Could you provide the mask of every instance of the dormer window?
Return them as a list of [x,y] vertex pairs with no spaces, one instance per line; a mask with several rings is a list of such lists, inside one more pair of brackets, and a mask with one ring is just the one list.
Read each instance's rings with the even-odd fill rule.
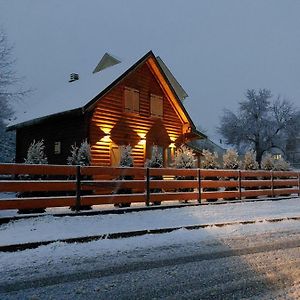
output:
[[125,87],[124,94],[124,108],[125,112],[136,113],[138,114],[139,112],[139,91],[135,89],[127,87]]
[[152,94],[150,96],[150,108],[151,116],[153,117],[157,117],[162,118],[163,116],[163,98],[164,97]]

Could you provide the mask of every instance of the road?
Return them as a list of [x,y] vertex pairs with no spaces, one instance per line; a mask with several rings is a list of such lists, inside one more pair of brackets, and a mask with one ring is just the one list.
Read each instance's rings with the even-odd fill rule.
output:
[[[78,253],[78,255],[63,253],[63,259],[57,259],[46,251],[43,259],[39,257],[34,264],[26,265],[26,263],[12,267],[6,266],[0,270],[0,299],[179,299],[300,299],[300,225],[297,221],[286,227],[282,224],[278,230],[257,231],[254,227],[259,225],[242,225],[246,228],[250,228],[246,234],[233,234],[235,230],[224,229],[222,238],[213,238],[198,242],[192,239],[185,238],[184,242],[177,239],[172,243],[151,247],[134,247],[110,251],[104,255],[102,251],[95,252],[93,256]],[[94,243],[89,243],[84,245],[88,249]],[[61,249],[60,245],[56,245],[57,250]],[[135,238],[137,243],[140,238]]]

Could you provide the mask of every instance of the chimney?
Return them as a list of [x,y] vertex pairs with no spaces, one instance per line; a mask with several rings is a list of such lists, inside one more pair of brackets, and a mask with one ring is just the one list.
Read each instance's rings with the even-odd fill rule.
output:
[[69,82],[73,82],[74,81],[79,80],[79,74],[75,73],[71,73],[70,76]]

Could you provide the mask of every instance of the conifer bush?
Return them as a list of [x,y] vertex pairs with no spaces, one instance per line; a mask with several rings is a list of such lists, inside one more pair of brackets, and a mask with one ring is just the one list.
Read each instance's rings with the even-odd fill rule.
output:
[[71,145],[70,153],[71,152],[70,156],[67,159],[67,164],[70,165],[76,165],[89,166],[91,163],[91,151],[89,143],[85,140],[80,144],[79,148],[76,144],[76,143],[73,145]]
[[[291,170],[291,166],[290,166],[289,162],[288,162],[283,158],[279,158],[281,159],[274,160],[274,165],[273,170],[276,171],[287,171]],[[291,186],[281,186],[277,188],[279,189],[288,188],[291,188]],[[282,193],[284,194],[279,194],[282,196],[288,196],[291,194]],[[278,179],[289,179],[286,177],[280,177],[279,175]]]
[[[255,151],[251,150],[245,153],[244,160],[242,165],[244,170],[257,170],[259,169],[259,165],[257,161],[256,160],[256,155]],[[249,176],[244,178],[246,179],[244,180],[257,180],[257,177],[255,176],[253,177]],[[250,190],[253,188],[251,187],[245,187],[245,190]],[[245,197],[248,198],[258,198],[254,196],[250,196],[252,197]]]
[[[67,164],[70,165],[74,165],[87,166],[91,165],[91,151],[89,143],[85,140],[80,144],[79,148],[76,144],[71,145],[70,154],[70,155],[67,159]],[[82,210],[89,210],[93,207],[86,205],[87,206],[82,205],[79,209]],[[85,192],[80,192],[86,195],[91,194],[92,194],[92,191],[83,191]],[[90,176],[86,176],[80,179],[87,180],[91,179],[91,177]],[[71,210],[75,210],[76,208],[77,207],[71,206]],[[75,179],[74,176],[73,176],[68,179]]]
[[[203,150],[202,152],[203,158],[201,162],[201,167],[205,169],[219,169],[220,167],[218,160],[218,154],[215,152],[213,153],[208,150]],[[218,188],[203,188],[203,192],[212,191],[218,191]],[[220,179],[217,177],[212,177],[206,177],[203,179],[210,180],[216,181]],[[207,200],[208,202],[213,201],[217,201],[217,199],[209,199]]]
[[[121,154],[119,166],[122,167],[133,167],[133,159],[131,153],[132,155],[132,147],[129,145],[127,146],[123,145],[125,146],[121,146]],[[115,192],[118,194],[131,194],[133,189],[127,188],[123,189],[119,189]],[[121,176],[116,179],[118,180],[133,180],[133,176],[129,175],[124,175],[126,176]],[[117,203],[113,205],[116,207],[130,207],[131,203]]]
[[[158,148],[155,144],[152,149],[152,154],[151,159],[147,160],[145,164],[145,167],[152,168],[162,168],[163,166],[163,159],[161,154],[159,153]],[[157,188],[154,189],[150,189],[150,193],[161,193],[163,189]],[[164,178],[161,176],[152,176],[151,175],[150,180],[161,180]],[[153,204],[155,205],[159,205],[162,203],[159,201],[154,201]]]
[[[48,160],[45,154],[45,148],[44,141],[43,139],[41,140],[36,142],[35,140],[31,143],[27,151],[27,155],[23,162],[26,164],[47,164]],[[38,191],[34,192],[21,192],[17,193],[17,197],[23,198],[24,197],[41,197],[45,196],[45,192],[41,192]],[[19,215],[20,214],[37,213],[43,213],[45,212],[45,208],[37,208],[33,209],[22,209],[18,210]],[[40,180],[45,179],[45,176],[41,175],[23,175],[19,177],[22,180]]]
[[[176,151],[175,155],[174,164],[175,168],[182,169],[190,169],[194,168],[195,163],[193,151],[191,150],[187,147],[183,145],[181,145]],[[194,180],[194,176],[177,176],[176,179],[179,180]],[[180,187],[179,192],[191,192],[195,190],[192,188],[181,188]],[[184,202],[188,202],[186,199]]]
[[[223,165],[224,169],[229,169],[234,170],[239,169],[240,165],[238,154],[234,149],[228,149],[224,155],[223,156]],[[236,187],[229,187],[225,188],[225,191],[236,191],[239,189]],[[228,177],[224,179],[231,181],[234,181],[238,179],[237,177]],[[232,197],[228,198],[223,198],[226,200],[232,200],[236,199],[235,197]]]
[[262,159],[261,165],[261,169],[270,171],[274,169],[274,160],[273,156],[269,153],[267,153]]

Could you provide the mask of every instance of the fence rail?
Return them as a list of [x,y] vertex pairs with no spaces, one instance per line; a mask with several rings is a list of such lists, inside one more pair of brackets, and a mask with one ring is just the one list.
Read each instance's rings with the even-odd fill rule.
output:
[[125,204],[137,202],[145,202],[147,206],[152,202],[157,204],[163,201],[185,200],[210,201],[250,198],[265,196],[270,197],[296,195],[300,195],[300,172],[282,171],[211,170],[197,169],[145,168],[122,168],[91,166],[34,165],[16,164],[0,164],[0,193],[14,193],[11,198],[9,196],[0,199],[0,210],[15,209],[22,210],[40,208],[70,206],[79,210],[83,206],[88,206],[106,204]]

